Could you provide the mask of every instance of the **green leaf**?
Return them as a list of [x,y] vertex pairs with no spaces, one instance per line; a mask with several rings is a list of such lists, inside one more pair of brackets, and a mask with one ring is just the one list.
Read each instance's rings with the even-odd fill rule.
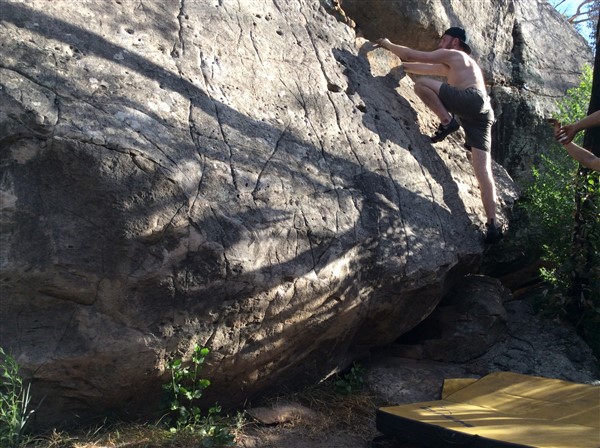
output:
[[180,368],[182,363],[181,359],[176,359],[175,361],[174,359],[170,365],[170,368],[173,369],[178,369]]

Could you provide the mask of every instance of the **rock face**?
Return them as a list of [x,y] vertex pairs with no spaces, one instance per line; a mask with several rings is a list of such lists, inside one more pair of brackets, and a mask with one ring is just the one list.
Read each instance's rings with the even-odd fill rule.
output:
[[356,23],[357,29],[370,39],[386,36],[395,42],[423,50],[433,50],[442,32],[450,26],[462,26],[468,31],[474,56],[483,69],[496,114],[496,123],[492,152],[494,159],[505,167],[513,178],[524,181],[529,177],[531,169],[550,142],[551,133],[545,119],[556,111],[556,101],[565,94],[566,90],[579,84],[583,64],[593,65],[593,54],[585,39],[574,30],[546,0],[502,0],[487,2],[452,2],[445,0],[409,0],[399,1],[377,0],[342,0],[342,8]]
[[[416,328],[399,339],[397,344],[403,341],[409,343],[402,348],[407,351],[404,357],[414,357],[442,362],[463,363],[479,357],[487,353],[495,344],[506,338],[507,312],[502,304],[511,297],[510,293],[497,279],[480,275],[469,275],[455,285],[443,299],[430,316]],[[417,345],[412,341],[418,341]]]
[[[353,30],[330,15],[317,1],[226,1],[136,2],[83,2],[75,9],[69,1],[1,2],[0,91],[1,304],[0,345],[12,351],[32,385],[34,403],[45,397],[36,420],[41,427],[112,412],[132,417],[159,412],[160,385],[167,381],[166,359],[189,356],[195,343],[212,350],[203,374],[212,381],[206,400],[231,406],[275,386],[315,380],[348,363],[358,350],[390,342],[425,319],[458,277],[477,270],[484,249],[479,229],[484,216],[470,163],[457,136],[433,148],[426,136],[437,123],[412,92],[413,81],[395,69],[398,60],[356,37]],[[495,165],[502,219],[518,193],[504,169]]]
[[[597,362],[589,347],[577,334],[574,328],[536,314],[529,300],[512,300],[501,305],[508,316],[506,334],[491,347],[484,355],[462,362],[446,362],[434,361],[429,358],[418,359],[403,357],[403,352],[392,344],[368,361],[365,381],[369,388],[386,403],[397,404],[440,399],[441,386],[446,378],[479,378],[491,372],[508,371],[587,384],[598,384],[599,375]],[[427,343],[427,339],[415,343]]]

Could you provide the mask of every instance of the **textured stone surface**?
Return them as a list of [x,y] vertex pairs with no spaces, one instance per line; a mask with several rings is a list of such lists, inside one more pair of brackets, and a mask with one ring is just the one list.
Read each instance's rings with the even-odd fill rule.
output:
[[246,413],[261,424],[269,425],[297,421],[303,421],[309,423],[317,418],[317,414],[311,409],[297,403],[291,402],[289,403],[278,403],[269,407],[257,407],[246,410]]
[[[327,13],[318,1],[197,1],[173,2],[85,2],[74,9],[69,1],[0,2],[0,88],[1,301],[0,344],[13,352],[33,386],[34,401],[44,397],[36,423],[50,425],[113,412],[130,417],[159,412],[160,385],[167,380],[165,361],[174,356],[188,357],[195,343],[211,348],[204,374],[213,382],[206,395],[207,403],[236,404],[281,384],[294,385],[320,378],[348,364],[360,350],[390,342],[422,321],[461,275],[477,270],[483,251],[480,232],[483,216],[476,181],[458,135],[433,148],[426,136],[437,123],[412,92],[412,80],[393,69],[399,61],[354,35],[354,31]],[[513,184],[502,167],[494,166],[503,213],[517,195]]]
[[485,354],[493,346],[506,338],[507,313],[503,304],[511,298],[510,292],[497,279],[479,275],[471,275],[458,282],[440,303],[429,317],[414,330],[401,338],[408,345],[403,349],[407,350],[406,358],[413,352],[420,359],[459,363],[475,359]]

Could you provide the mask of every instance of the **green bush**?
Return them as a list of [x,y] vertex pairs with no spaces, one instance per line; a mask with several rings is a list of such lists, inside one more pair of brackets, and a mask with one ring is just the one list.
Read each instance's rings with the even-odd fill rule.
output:
[[[533,168],[533,181],[526,191],[524,204],[533,227],[532,233],[538,235],[544,258],[552,266],[541,271],[542,276],[549,286],[545,299],[545,308],[561,315],[575,324],[580,332],[596,352],[600,356],[600,239],[600,180],[598,173],[583,169],[572,159],[561,145],[554,143],[542,157],[538,167]],[[557,104],[559,111],[555,118],[565,125],[586,117],[591,94],[593,73],[591,67],[585,66],[580,85],[568,91],[566,97]],[[577,233],[585,238],[579,245],[573,239],[575,225],[579,226]],[[582,218],[576,223],[574,218],[578,204],[584,204],[578,211]],[[584,133],[579,133],[574,141],[581,146]]]
[[23,432],[33,411],[28,411],[28,407],[30,402],[29,387],[24,387],[22,379],[19,374],[19,368],[17,363],[13,356],[7,353],[0,346],[0,372],[1,376],[0,389],[0,446],[8,448],[14,448],[20,446],[24,439]]

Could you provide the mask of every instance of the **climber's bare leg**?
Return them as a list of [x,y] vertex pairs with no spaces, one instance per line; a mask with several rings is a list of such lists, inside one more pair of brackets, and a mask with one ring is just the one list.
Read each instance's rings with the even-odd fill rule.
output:
[[487,223],[495,222],[496,214],[496,191],[491,166],[491,157],[490,153],[473,147],[471,151],[472,155],[471,160],[477,180],[479,185],[482,202],[487,219]]
[[439,97],[439,93],[442,82],[434,79],[423,77],[425,78],[419,78],[415,83],[414,90],[417,95],[432,111],[440,120],[441,123],[445,125],[451,121],[452,117],[443,104]]

